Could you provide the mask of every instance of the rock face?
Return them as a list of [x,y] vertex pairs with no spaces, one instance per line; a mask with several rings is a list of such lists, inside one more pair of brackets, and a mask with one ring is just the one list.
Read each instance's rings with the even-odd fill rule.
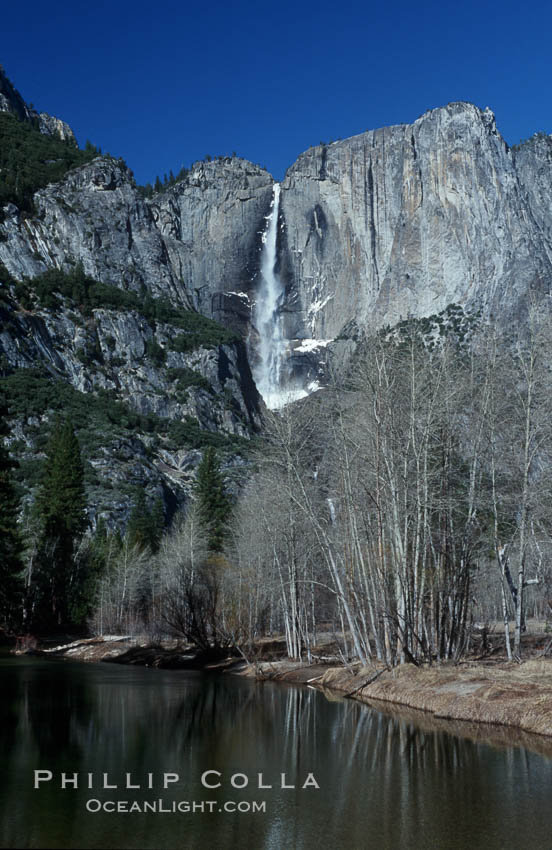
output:
[[[246,437],[259,426],[259,403],[244,355],[244,344],[239,342],[208,348],[200,346],[186,353],[173,350],[171,343],[178,335],[178,329],[161,322],[151,323],[137,311],[95,309],[86,318],[76,312],[73,304],[51,309],[25,311],[2,304],[0,334],[0,354],[4,359],[4,368],[26,369],[44,367],[51,373],[64,378],[77,390],[84,393],[103,390],[138,413],[178,421],[191,417],[205,430]],[[181,392],[175,374],[185,369],[190,383]],[[155,356],[152,352],[162,351],[162,356]]]
[[102,515],[110,524],[125,525],[137,487],[163,499],[168,513],[188,498],[202,453],[197,449],[216,441],[230,470],[244,465],[238,451],[259,425],[259,398],[249,370],[244,343],[239,341],[215,346],[201,346],[181,353],[173,343],[180,331],[169,323],[149,320],[137,310],[95,308],[83,315],[77,303],[62,298],[55,308],[41,306],[32,294],[33,305],[23,309],[2,286],[0,301],[0,374],[6,375],[0,390],[7,393],[11,415],[11,439],[7,442],[24,465],[35,465],[56,409],[72,419],[78,426],[86,458],[93,472],[88,483],[95,493],[89,499],[92,519]]
[[181,281],[192,304],[200,311],[244,331],[249,320],[250,301],[258,271],[261,237],[272,196],[273,179],[265,170],[242,159],[226,158],[196,164],[186,178],[168,191],[155,197],[151,205],[152,215],[158,231],[163,238],[169,262],[175,276]]
[[121,161],[101,157],[68,173],[63,181],[40,190],[34,196],[36,217],[22,217],[12,204],[1,228],[0,260],[15,278],[34,277],[51,268],[69,270],[80,262],[86,273],[95,279],[125,289],[148,288],[154,295],[162,292],[168,297],[185,304],[190,303],[184,287],[175,276],[168,260],[164,242],[156,227],[150,205],[140,198],[129,170]]
[[[52,269],[71,275],[78,267],[86,277],[134,294],[138,303],[157,298],[181,308],[212,316],[246,337],[265,215],[272,195],[272,178],[264,169],[235,157],[199,163],[177,184],[147,199],[123,161],[101,156],[67,173],[63,179],[35,192],[32,212],[22,212],[13,202],[3,207],[0,222],[0,365],[19,414],[12,424],[22,462],[30,464],[40,447],[39,431],[47,431],[55,408],[50,380],[60,380],[72,389],[66,401],[78,414],[88,393],[96,420],[88,460],[114,494],[101,495],[109,518],[128,516],[130,483],[163,495],[166,505],[181,502],[189,491],[203,445],[220,445],[226,465],[240,467],[240,447],[259,428],[262,404],[252,378],[245,343],[237,340],[220,344],[209,339],[209,327],[196,344],[177,345],[183,326],[142,314],[139,309],[99,307],[83,311],[77,300],[56,295],[52,304],[39,297],[40,275]],[[45,133],[54,133],[66,140],[73,138],[67,125],[28,106],[2,71],[0,75],[0,107]],[[116,434],[111,432],[105,399],[118,403]],[[28,401],[29,392],[44,396],[44,408],[37,412]],[[111,447],[97,451],[103,435]],[[128,434],[128,421],[136,423]]]
[[485,315],[500,310],[506,318],[517,313],[529,290],[548,293],[552,279],[552,137],[536,138],[517,151],[509,149],[497,131],[493,114],[466,103],[453,103],[425,114],[411,125],[401,125],[368,132],[340,142],[309,149],[288,171],[282,185],[280,259],[280,273],[286,283],[286,329],[288,338],[329,340],[349,331],[352,323],[368,329],[393,324],[409,316],[420,317],[438,313],[451,303],[484,310]]
[[[288,371],[315,387],[320,365],[336,337],[354,337],[357,329],[375,328],[407,318],[433,315],[455,302],[465,309],[516,315],[529,291],[548,292],[552,266],[552,137],[537,137],[517,150],[509,149],[497,131],[493,114],[466,103],[453,103],[425,114],[412,124],[371,131],[340,142],[308,149],[288,171],[282,185],[277,267],[287,290],[283,306],[285,335],[289,340]],[[66,175],[64,180],[35,193],[36,216],[22,218],[14,205],[5,209],[5,221],[0,227],[0,259],[15,277],[33,277],[50,267],[68,269],[79,261],[90,276],[123,289],[146,290],[197,310],[251,338],[252,308],[258,288],[261,239],[272,196],[272,178],[266,171],[234,156],[196,164],[183,180],[147,200],[136,186],[131,173],[121,160],[100,157]],[[29,109],[3,78],[12,111],[29,113]]]
[[145,287],[154,295],[163,296],[243,329],[249,320],[249,298],[257,268],[261,234],[272,191],[272,179],[266,171],[238,158],[198,164],[181,183],[147,201],[142,197],[129,170],[122,161],[99,156],[90,163],[70,171],[62,182],[48,186],[35,194],[36,217],[22,217],[14,204],[5,209],[5,219],[0,228],[0,260],[15,277],[34,277],[50,268],[69,269],[79,262],[90,277],[124,289],[139,290]]
[[[276,267],[285,288],[283,327],[288,343],[287,373],[309,390],[323,382],[326,354],[345,360],[353,352],[358,334],[409,318],[433,316],[453,304],[466,314],[499,315],[505,323],[521,316],[528,295],[549,296],[552,277],[552,137],[540,134],[516,149],[510,149],[497,131],[493,114],[466,103],[453,103],[426,113],[413,123],[370,131],[346,140],[309,149],[289,169],[281,186]],[[215,319],[240,334],[244,342],[197,349],[183,354],[171,347],[178,330],[160,321],[151,321],[133,310],[94,309],[84,322],[77,317],[78,306],[64,301],[58,310],[47,309],[35,300],[29,307],[12,290],[1,308],[0,355],[11,369],[40,365],[83,393],[107,392],[136,412],[176,423],[194,422],[202,431],[243,438],[259,425],[260,401],[251,377],[245,341],[257,339],[251,316],[259,289],[261,245],[273,194],[273,179],[264,169],[233,156],[195,164],[182,180],[148,198],[124,162],[103,155],[67,173],[63,180],[35,192],[33,213],[7,203],[0,216],[0,264],[32,293],[33,279],[52,268],[69,273],[80,265],[90,278],[144,297],[160,298]],[[144,434],[139,440],[157,486],[180,486],[180,468],[192,469],[199,455],[195,449],[161,440],[153,451]],[[0,108],[48,133],[72,140],[69,126],[28,106],[0,69]],[[190,370],[198,376],[183,392],[182,382]],[[134,456],[127,444],[118,453]],[[24,422],[18,424],[24,441]]]

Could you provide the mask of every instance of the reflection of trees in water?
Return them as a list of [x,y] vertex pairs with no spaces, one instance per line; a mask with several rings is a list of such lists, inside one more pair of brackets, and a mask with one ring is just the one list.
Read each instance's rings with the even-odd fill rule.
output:
[[20,716],[19,712],[20,708],[21,681],[19,677],[4,674],[2,678],[2,699],[0,699],[0,758],[4,764],[13,749],[16,739],[16,731],[19,724]]
[[76,677],[67,688],[67,672],[60,663],[48,665],[26,664],[19,668],[6,667],[2,671],[2,695],[0,721],[0,745],[2,754],[6,757],[23,741],[27,747],[33,746],[41,760],[45,763],[52,757],[56,761],[61,751],[69,759],[79,761],[82,754],[82,735],[92,720],[93,706],[90,686],[85,677]]
[[24,714],[43,763],[47,763],[49,759],[57,760],[61,751],[70,764],[80,765],[85,751],[85,732],[94,719],[94,704],[91,687],[85,676],[76,676],[71,682],[71,686],[67,688],[67,673],[62,669],[56,670],[56,664],[50,674],[29,676],[24,682],[23,693]]
[[[84,770],[83,761],[86,755],[83,739],[84,731],[92,721],[92,710],[87,677],[78,677],[67,687],[67,673],[62,663],[42,664],[25,659],[2,667],[2,694],[0,722],[0,733],[3,783],[0,798],[0,846],[7,846],[49,846],[58,846],[56,828],[69,835],[79,822],[79,812],[67,805],[57,821],[48,816],[48,834],[36,838],[37,793],[33,788],[33,770],[38,769],[56,769],[62,760],[61,770],[75,771]],[[59,801],[53,788],[45,791],[42,799],[43,811],[51,813]]]
[[548,815],[538,814],[545,805],[542,774],[552,780],[552,764],[522,749],[497,750],[441,731],[422,730],[404,720],[379,713],[359,704],[344,701],[334,713],[334,729],[336,733],[335,763],[339,780],[335,782],[332,820],[337,826],[344,818],[367,829],[375,846],[404,848],[423,846],[458,848],[479,845],[483,831],[488,837],[487,848],[521,846],[525,840],[522,822],[508,821],[508,814],[520,809],[520,793],[523,807],[537,788],[541,788],[543,798],[541,807],[535,801],[530,803],[543,830],[547,828]]
[[[153,771],[157,781],[163,772],[179,772],[182,782],[178,788],[109,793],[117,798],[220,799],[267,799],[266,816],[195,818],[192,845],[222,848],[245,845],[261,848],[333,846],[393,848],[417,847],[411,836],[423,836],[425,846],[456,848],[481,845],[481,830],[486,827],[486,847],[523,845],[524,834],[508,812],[530,811],[533,834],[549,826],[547,796],[552,776],[551,763],[521,749],[497,750],[438,731],[425,731],[400,718],[382,714],[353,701],[328,701],[320,692],[300,687],[180,674],[170,671],[119,670],[63,664],[47,664],[21,669],[19,677],[6,677],[2,707],[2,750],[8,771],[25,766],[25,793],[18,799],[15,788],[8,789],[8,802],[22,825],[39,802],[27,779],[35,767],[100,775],[107,770],[114,781],[122,781],[127,770],[137,782]],[[183,820],[145,817],[132,820],[134,847],[177,846]],[[85,788],[77,794],[51,794],[55,806],[64,797],[64,834],[78,836],[84,827],[83,801],[92,795]],[[199,777],[205,769],[221,770],[227,782],[218,792],[202,790]],[[280,790],[280,773],[299,786],[310,771],[317,777],[321,790]],[[227,784],[233,772],[247,773],[253,784],[239,793]],[[102,846],[102,818],[93,818],[96,846]],[[272,790],[257,790],[257,773],[275,786]],[[108,821],[110,831],[128,829],[121,818]],[[9,835],[10,846],[17,846],[16,835]]]

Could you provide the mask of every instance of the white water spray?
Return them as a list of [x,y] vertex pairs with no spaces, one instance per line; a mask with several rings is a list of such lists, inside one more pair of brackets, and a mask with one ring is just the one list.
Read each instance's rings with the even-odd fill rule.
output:
[[254,310],[254,319],[259,337],[258,362],[253,371],[256,384],[267,406],[272,409],[279,407],[286,401],[286,393],[282,391],[282,377],[281,373],[286,347],[283,335],[282,320],[279,310],[284,294],[284,289],[278,276],[275,271],[277,234],[279,209],[280,187],[279,183],[275,183],[271,211],[267,219],[267,226],[262,238],[263,242],[261,257],[261,282]]

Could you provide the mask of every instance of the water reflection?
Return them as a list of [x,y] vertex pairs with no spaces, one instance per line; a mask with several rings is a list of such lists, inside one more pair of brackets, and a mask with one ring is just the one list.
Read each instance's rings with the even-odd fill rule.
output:
[[[26,659],[8,659],[0,668],[2,692],[0,748],[3,764],[1,847],[231,848],[245,846],[253,848],[438,848],[547,848],[552,824],[549,801],[552,788],[552,761],[522,748],[495,748],[441,731],[423,728],[352,701],[331,701],[313,689],[162,671]],[[89,814],[84,807],[88,799],[150,800],[171,800],[266,801],[266,813],[142,814]],[[59,773],[79,773],[82,785],[91,772],[96,783],[106,771],[111,782],[121,782],[130,771],[133,783],[146,782],[147,773],[154,773],[154,788],[137,790],[59,789]],[[207,768],[223,773],[223,788],[206,791],[199,779]],[[58,780],[36,791],[31,787],[34,769],[50,769]],[[163,772],[178,772],[181,783],[164,792],[160,785]],[[234,772],[248,775],[250,786],[238,791],[226,781]],[[310,771],[319,780],[320,790],[300,787]],[[273,789],[258,790],[256,779],[260,772]],[[280,788],[280,774],[296,788]]]

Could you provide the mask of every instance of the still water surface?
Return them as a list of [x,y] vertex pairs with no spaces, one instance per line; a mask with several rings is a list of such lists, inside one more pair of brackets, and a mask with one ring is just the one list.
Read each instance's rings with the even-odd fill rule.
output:
[[[329,699],[313,689],[171,671],[12,657],[0,659],[1,714],[0,719],[0,848],[184,848],[194,850],[317,848],[392,850],[552,849],[552,760],[520,748],[496,748],[438,731],[425,731],[405,721],[351,701]],[[212,801],[213,813],[90,813],[86,801],[160,801],[166,809],[179,802]],[[219,812],[225,803],[266,802],[266,812]],[[207,769],[221,771],[223,788],[209,791],[201,785],[201,774]],[[33,789],[33,771],[50,769],[55,780]],[[250,777],[249,787],[236,791],[228,781],[236,772]],[[61,773],[78,774],[79,788],[60,789]],[[133,784],[147,784],[151,772],[154,789],[125,790],[126,772]],[[163,791],[163,773],[179,773],[180,782]],[[311,771],[321,789],[300,787]],[[118,789],[102,790],[103,772]],[[258,773],[273,789],[257,789]],[[297,788],[280,788],[281,773]],[[87,774],[92,773],[95,789],[87,789]]]

